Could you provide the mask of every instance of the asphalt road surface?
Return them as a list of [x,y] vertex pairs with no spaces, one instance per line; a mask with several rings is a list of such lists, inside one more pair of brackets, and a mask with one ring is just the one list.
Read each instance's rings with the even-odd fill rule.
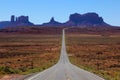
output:
[[50,68],[47,69],[42,72],[39,73],[24,80],[104,80],[104,79],[94,74],[79,68],[76,66],[70,63],[70,62],[67,55],[65,43],[65,29],[63,29],[62,44],[61,51],[61,55],[59,60],[58,63]]

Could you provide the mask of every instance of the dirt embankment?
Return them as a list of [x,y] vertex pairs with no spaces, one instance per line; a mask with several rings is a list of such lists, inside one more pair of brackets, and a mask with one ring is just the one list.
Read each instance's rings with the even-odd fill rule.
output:
[[14,74],[12,75],[7,75],[3,76],[0,80],[16,80],[17,79],[22,80],[24,76],[22,75]]

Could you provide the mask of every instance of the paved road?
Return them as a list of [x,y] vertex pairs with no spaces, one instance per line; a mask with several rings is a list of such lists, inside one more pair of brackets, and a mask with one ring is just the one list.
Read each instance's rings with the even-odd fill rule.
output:
[[62,43],[61,54],[60,59],[57,64],[50,68],[45,70],[45,71],[39,73],[24,80],[105,80],[103,79],[100,77],[99,77],[96,75],[84,70],[79,68],[72,64],[70,62],[67,55],[65,43],[65,30],[63,30]]

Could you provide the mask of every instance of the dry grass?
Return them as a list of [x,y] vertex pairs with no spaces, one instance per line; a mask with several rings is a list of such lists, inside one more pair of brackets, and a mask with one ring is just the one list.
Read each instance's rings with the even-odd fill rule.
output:
[[105,36],[97,35],[77,34],[67,34],[67,48],[68,52],[71,56],[70,57],[72,63],[83,68],[92,72],[100,75],[106,79],[107,80],[120,80],[120,37],[119,35],[115,36],[117,35]]
[[7,74],[15,73],[20,74],[29,74],[29,73],[41,71],[53,65],[57,62],[59,58],[60,48],[61,35],[51,35],[31,34],[8,34],[10,35],[4,34],[3,36],[3,33],[0,37],[0,75]]

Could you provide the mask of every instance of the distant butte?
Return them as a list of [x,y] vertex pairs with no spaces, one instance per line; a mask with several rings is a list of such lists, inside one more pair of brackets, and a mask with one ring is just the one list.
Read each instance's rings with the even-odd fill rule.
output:
[[22,16],[16,17],[13,15],[12,14],[10,21],[4,21],[0,22],[0,28],[12,27],[23,26],[30,26],[35,25],[29,21],[29,17],[27,16]]
[[13,14],[11,17],[11,22],[17,24],[24,24],[28,25],[32,25],[34,24],[29,21],[29,17],[27,16],[22,16],[24,15],[17,17],[16,18]]
[[54,17],[52,17],[48,23],[43,23],[42,26],[52,27],[55,26],[62,26],[62,23],[58,22],[54,20]]
[[71,14],[69,18],[69,22],[68,20],[65,24],[71,26],[110,26],[106,23],[105,23],[102,17],[98,17],[100,16],[96,13],[87,13],[82,15],[77,13],[73,14]]

